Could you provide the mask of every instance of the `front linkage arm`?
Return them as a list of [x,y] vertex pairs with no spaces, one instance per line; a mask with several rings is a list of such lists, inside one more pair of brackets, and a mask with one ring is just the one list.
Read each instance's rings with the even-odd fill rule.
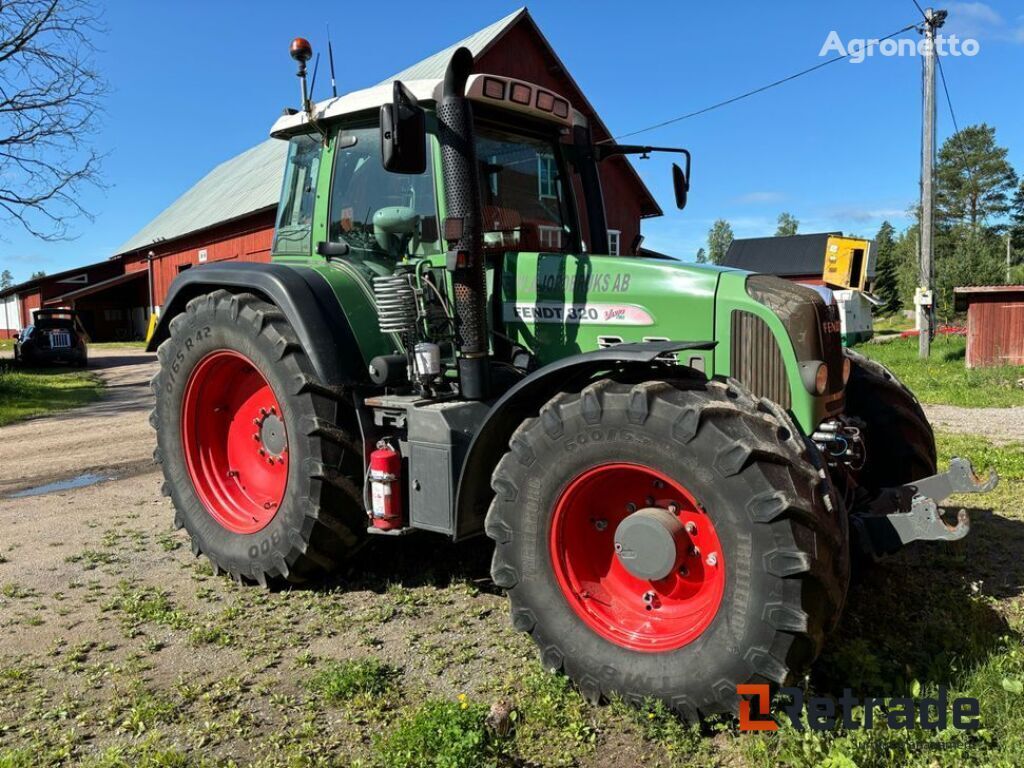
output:
[[961,509],[957,515],[957,524],[950,526],[942,517],[941,503],[954,493],[985,493],[992,490],[998,482],[998,475],[992,469],[984,482],[976,474],[969,460],[955,457],[946,471],[903,486],[883,490],[865,509],[854,511],[852,521],[856,529],[862,533],[863,544],[872,554],[879,556],[892,553],[912,541],[954,541],[964,538],[970,530],[970,521],[966,510]]

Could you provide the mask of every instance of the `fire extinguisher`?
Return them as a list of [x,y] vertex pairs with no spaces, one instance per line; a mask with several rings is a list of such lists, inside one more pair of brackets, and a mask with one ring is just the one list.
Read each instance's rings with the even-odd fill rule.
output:
[[370,456],[369,473],[371,488],[372,506],[370,516],[373,527],[383,530],[397,529],[403,527],[403,506],[401,480],[401,457],[397,450],[384,441],[380,441]]

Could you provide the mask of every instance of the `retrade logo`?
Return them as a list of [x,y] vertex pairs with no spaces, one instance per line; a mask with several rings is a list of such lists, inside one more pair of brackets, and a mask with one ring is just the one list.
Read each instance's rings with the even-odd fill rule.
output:
[[[800,688],[782,687],[779,692],[790,701],[782,704],[777,712],[773,712],[770,687],[766,684],[737,685],[737,693],[740,697],[739,708],[739,731],[776,731],[780,728],[777,716],[787,717],[795,730],[829,731],[839,725],[846,730],[869,729],[877,722],[884,722],[892,730],[912,730],[919,727],[926,730],[945,730],[951,722],[953,728],[968,731],[980,729],[980,704],[977,698],[959,697],[950,701],[946,687],[939,687],[936,696],[917,699],[898,697],[856,697],[846,688],[840,698],[824,697],[806,697]],[[856,708],[861,708],[860,719],[853,717]]]

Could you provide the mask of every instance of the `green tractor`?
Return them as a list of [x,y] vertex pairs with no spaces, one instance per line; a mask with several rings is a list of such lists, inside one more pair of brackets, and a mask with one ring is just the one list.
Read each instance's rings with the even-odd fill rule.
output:
[[[484,533],[494,541],[492,580],[510,595],[512,624],[535,639],[544,667],[565,672],[589,699],[657,697],[688,719],[738,707],[737,684],[784,683],[806,672],[842,613],[854,558],[884,555],[913,540],[956,540],[968,533],[966,515],[947,525],[937,505],[953,492],[988,490],[963,460],[937,475],[935,437],[915,397],[886,369],[842,347],[837,313],[814,290],[770,276],[652,257],[610,255],[598,166],[610,156],[658,149],[593,141],[585,117],[560,95],[529,82],[473,71],[472,53],[457,49],[443,79],[392,83],[312,104],[303,77],[311,47],[300,38],[291,46],[302,76],[302,110],[285,110],[271,134],[290,142],[270,264],[207,264],[177,277],[149,347],[160,353],[152,423],[176,523],[219,572],[263,585],[314,580],[338,568],[372,537],[436,534],[460,541]],[[685,206],[690,181],[689,152],[671,149],[685,160],[672,168],[677,207]]]

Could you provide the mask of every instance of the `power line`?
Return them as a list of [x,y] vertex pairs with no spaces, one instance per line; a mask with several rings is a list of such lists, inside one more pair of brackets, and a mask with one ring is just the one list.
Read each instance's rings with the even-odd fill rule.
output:
[[[801,77],[834,63],[848,58],[859,51],[849,51],[843,55],[834,57],[811,67],[768,84],[684,115],[666,120],[656,124],[627,133],[616,136],[604,141],[615,141],[633,136],[683,121],[709,112],[763,92]],[[870,41],[875,45],[895,37],[909,30],[916,28],[917,24],[910,24],[884,37]]]
[[969,160],[964,143],[962,134],[959,128],[952,101],[951,99],[940,56],[935,56],[940,76],[943,87],[946,101],[950,114],[954,129],[954,134],[958,146],[962,155],[968,175],[976,193],[979,189],[974,174],[973,169]]

